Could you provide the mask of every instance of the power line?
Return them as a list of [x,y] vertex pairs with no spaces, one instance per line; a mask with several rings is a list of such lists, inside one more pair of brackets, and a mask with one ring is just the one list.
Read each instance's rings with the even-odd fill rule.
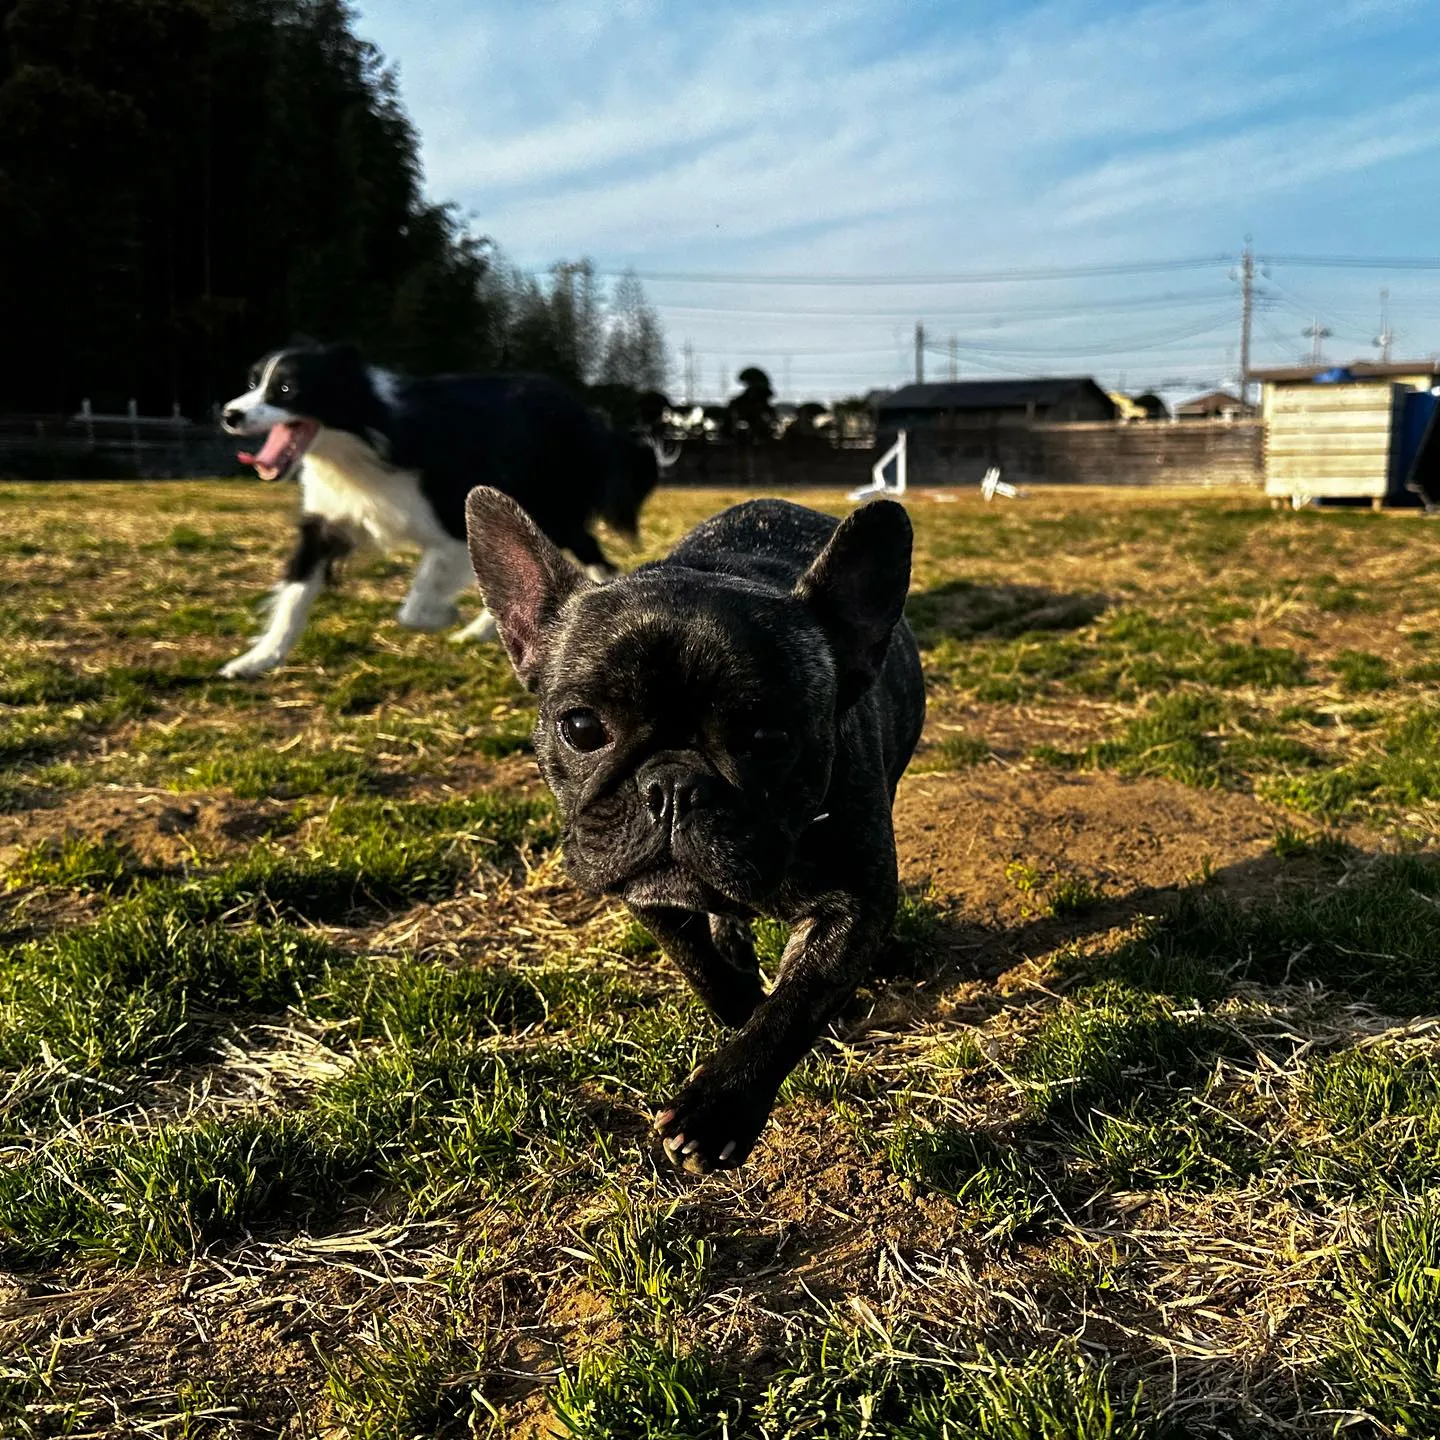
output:
[[1341,256],[1322,256],[1298,254],[1280,254],[1263,257],[1263,263],[1318,268],[1344,268],[1410,270],[1440,270],[1440,258]]
[[[1233,253],[1164,260],[1118,262],[1075,266],[1019,267],[988,271],[929,274],[862,273],[844,274],[781,274],[765,272],[685,272],[597,268],[595,273],[613,279],[629,273],[644,282],[663,283],[835,286],[876,286],[993,284],[1130,275],[1231,265],[1234,261]],[[528,272],[538,276],[549,274],[548,267]]]
[[[1126,353],[1132,350],[1159,348],[1210,333],[1224,325],[1232,324],[1232,317],[1226,313],[1208,317],[1204,324],[1176,333],[1128,337],[1113,344],[1078,346],[1023,346],[991,345],[960,342],[957,347],[961,352],[995,355],[1071,356],[1076,357],[1101,356]],[[949,353],[939,347],[931,347],[938,353]]]
[[[1234,265],[1237,256],[1228,252],[1203,256],[1097,263],[1067,266],[1008,267],[993,270],[945,273],[807,273],[674,271],[597,267],[594,273],[611,279],[628,274],[652,283],[727,284],[827,286],[876,286],[994,284],[1143,274]],[[1277,253],[1256,257],[1262,264],[1317,268],[1345,268],[1411,270],[1440,270],[1440,257],[1381,257],[1358,255],[1315,255],[1299,253]],[[526,272],[536,276],[549,275],[550,267],[536,267]]]
[[[1188,292],[1111,298],[1090,303],[1069,303],[1049,302],[1042,305],[964,308],[949,307],[929,312],[944,318],[974,318],[1023,316],[1040,319],[1077,317],[1141,309],[1161,309],[1184,305],[1221,302],[1227,298],[1226,292],[1218,290],[1198,290]],[[666,313],[693,316],[824,319],[850,322],[874,319],[904,319],[913,314],[913,307],[850,309],[809,309],[785,307],[705,306],[665,304]]]

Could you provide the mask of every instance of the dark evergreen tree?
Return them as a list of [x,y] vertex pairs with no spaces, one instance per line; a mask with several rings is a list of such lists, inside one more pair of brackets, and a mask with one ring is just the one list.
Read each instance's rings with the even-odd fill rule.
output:
[[505,347],[502,305],[486,243],[466,233],[453,212],[422,197],[416,139],[379,52],[356,36],[345,0],[0,0],[0,322],[8,341],[0,361],[0,409],[71,410],[88,394],[100,409],[118,409],[132,396],[151,414],[177,403],[193,415],[232,394],[253,357],[296,333],[357,340],[379,359],[421,371],[497,364]]

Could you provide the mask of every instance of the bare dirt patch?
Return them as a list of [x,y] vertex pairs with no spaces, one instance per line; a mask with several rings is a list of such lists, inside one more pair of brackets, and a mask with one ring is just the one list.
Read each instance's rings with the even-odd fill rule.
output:
[[990,927],[1014,924],[1025,918],[1029,902],[1006,869],[1019,863],[1047,874],[1074,874],[1093,880],[1112,898],[1172,889],[1196,880],[1205,866],[1230,883],[1241,883],[1243,870],[1264,870],[1281,817],[1252,797],[1234,792],[1194,790],[1168,781],[1122,778],[1106,773],[1074,774],[983,766],[965,772],[908,776],[901,784],[894,813],[903,880],[912,885],[928,884],[960,901],[965,914]]

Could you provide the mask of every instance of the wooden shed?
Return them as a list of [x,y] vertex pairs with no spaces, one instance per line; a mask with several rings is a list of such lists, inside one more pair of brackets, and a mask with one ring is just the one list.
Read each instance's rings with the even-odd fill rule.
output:
[[1261,381],[1266,493],[1276,499],[1367,499],[1376,507],[1402,497],[1404,477],[1400,475],[1396,443],[1406,397],[1436,383],[1434,362],[1357,363],[1346,367],[1290,367],[1252,372]]

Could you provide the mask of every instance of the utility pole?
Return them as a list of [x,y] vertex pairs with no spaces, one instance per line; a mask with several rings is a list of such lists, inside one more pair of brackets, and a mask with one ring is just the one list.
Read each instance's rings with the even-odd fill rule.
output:
[[1241,401],[1248,404],[1249,398],[1251,337],[1253,314],[1254,282],[1254,256],[1251,237],[1247,235],[1242,256],[1241,273],[1242,295],[1242,320],[1239,361]]
[[1380,363],[1389,363],[1392,343],[1395,337],[1388,320],[1388,288],[1382,288],[1380,292],[1380,332],[1373,342],[1380,350]]
[[1312,364],[1319,365],[1324,361],[1322,348],[1323,340],[1332,334],[1331,330],[1323,326],[1318,316],[1313,319],[1311,326],[1301,333],[1310,338],[1312,342],[1310,359]]
[[958,380],[958,337],[953,332],[949,338],[949,366],[948,379],[953,382]]
[[688,340],[683,345],[684,366],[685,402],[687,407],[694,404],[696,383],[695,368],[695,356],[693,343]]
[[915,328],[914,348],[915,364],[915,384],[924,384],[924,360],[925,328],[923,322],[917,321]]

